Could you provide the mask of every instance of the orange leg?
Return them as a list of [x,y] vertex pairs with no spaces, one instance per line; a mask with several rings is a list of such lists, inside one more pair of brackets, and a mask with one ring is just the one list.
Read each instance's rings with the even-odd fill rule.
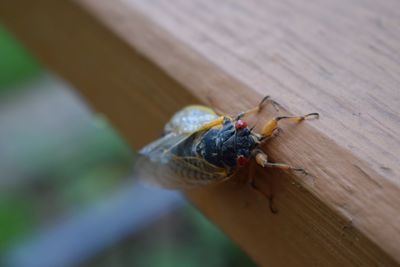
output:
[[284,116],[276,117],[267,122],[263,127],[261,133],[261,135],[263,138],[264,139],[273,135],[273,134],[278,128],[278,121],[283,120],[292,120],[298,122],[302,121],[308,118],[309,117],[314,117],[318,118],[320,114],[316,113],[312,113],[302,116]]
[[264,152],[259,149],[255,149],[253,152],[253,155],[258,165],[265,167],[276,168],[288,171],[297,171],[302,173],[306,175],[308,174],[305,170],[301,168],[297,168],[284,163],[274,163],[268,162],[268,157]]

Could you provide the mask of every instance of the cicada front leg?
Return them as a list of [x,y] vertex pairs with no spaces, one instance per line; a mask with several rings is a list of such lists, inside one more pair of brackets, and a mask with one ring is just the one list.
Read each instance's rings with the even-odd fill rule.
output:
[[299,122],[311,117],[319,118],[319,114],[317,113],[311,113],[301,116],[282,116],[276,117],[267,122],[263,127],[261,131],[262,140],[263,139],[273,136],[279,128],[278,127],[278,122],[282,120],[291,120],[297,122]]
[[257,106],[240,113],[236,116],[236,120],[238,120],[253,114],[257,114],[257,113],[261,112],[262,109],[267,101],[270,101],[276,110],[279,111],[279,104],[270,98],[270,96],[265,96]]

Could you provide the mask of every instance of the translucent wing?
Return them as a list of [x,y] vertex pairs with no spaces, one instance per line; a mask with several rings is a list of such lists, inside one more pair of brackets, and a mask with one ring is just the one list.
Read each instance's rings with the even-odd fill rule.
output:
[[205,123],[206,123],[218,117],[211,109],[201,106],[189,106],[176,113],[165,126],[165,135],[142,148],[139,152],[140,156],[135,165],[135,175],[149,182],[166,187],[185,187],[216,182],[227,179],[227,174],[225,169],[213,165],[201,158],[197,157],[182,157],[171,152],[173,148],[186,140],[193,134],[197,134],[197,130]]
[[139,151],[139,157],[136,162],[134,168],[134,176],[140,178],[141,180],[165,187],[179,187],[180,180],[178,176],[177,176],[171,163],[172,158],[171,156],[170,149],[177,144],[186,138],[186,134],[169,133],[161,138],[147,145]]
[[177,112],[165,126],[164,131],[166,133],[174,132],[178,134],[185,133],[189,135],[197,130],[204,124],[218,117],[216,113],[211,109],[207,107],[199,105],[193,105],[185,108]]

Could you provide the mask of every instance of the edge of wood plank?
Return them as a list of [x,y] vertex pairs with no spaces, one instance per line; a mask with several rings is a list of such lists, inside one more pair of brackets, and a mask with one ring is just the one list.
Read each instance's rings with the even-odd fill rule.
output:
[[[312,178],[274,171],[269,173],[259,172],[258,181],[265,190],[273,188],[276,193],[276,204],[281,212],[277,215],[272,215],[265,200],[249,188],[234,181],[218,186],[188,191],[187,195],[211,220],[215,222],[230,236],[257,262],[262,265],[270,264],[280,266],[333,266],[342,265],[346,266],[365,265],[397,266],[400,260],[399,233],[392,215],[397,214],[396,208],[400,202],[399,189],[368,167],[368,163],[361,161],[348,150],[341,147],[315,129],[311,121],[299,125],[286,127],[284,134],[266,146],[266,150],[272,159],[303,167],[312,174]],[[18,9],[18,1],[1,2],[1,18],[31,50],[48,65],[74,84],[97,110],[104,113],[130,143],[136,148],[156,137],[168,117],[177,109],[198,99],[228,113],[235,113],[257,103],[262,96],[209,62],[143,15],[117,1],[83,1],[79,2],[42,0],[31,4],[24,3],[26,10]],[[142,125],[142,134],[138,133],[136,125]],[[307,155],[299,159],[296,154]],[[76,66],[77,61],[83,65]]]

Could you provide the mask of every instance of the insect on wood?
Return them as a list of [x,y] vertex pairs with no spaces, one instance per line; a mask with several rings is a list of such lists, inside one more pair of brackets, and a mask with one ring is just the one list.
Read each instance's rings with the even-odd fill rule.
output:
[[[263,126],[260,133],[256,133],[249,127],[244,119],[248,116],[259,113],[265,103],[270,100],[276,108],[276,103],[267,96],[262,99],[258,106],[241,113],[234,117],[223,115],[219,115],[209,107],[197,105],[188,106],[177,112],[165,126],[163,136],[142,148],[139,152],[140,156],[135,167],[136,175],[159,185],[166,187],[178,188],[203,185],[225,181],[233,176],[238,169],[246,165],[251,159],[255,159],[256,163],[263,167],[272,167],[292,171],[307,173],[301,168],[296,168],[284,163],[275,163],[269,162],[266,153],[259,148],[260,144],[278,134],[280,129],[277,124],[284,119],[299,122],[311,117],[318,117],[319,113],[312,113],[301,116],[280,116],[267,121]],[[250,183],[254,189],[263,193],[251,179]],[[271,211],[275,212],[272,205],[272,198],[267,196],[270,200]]]

